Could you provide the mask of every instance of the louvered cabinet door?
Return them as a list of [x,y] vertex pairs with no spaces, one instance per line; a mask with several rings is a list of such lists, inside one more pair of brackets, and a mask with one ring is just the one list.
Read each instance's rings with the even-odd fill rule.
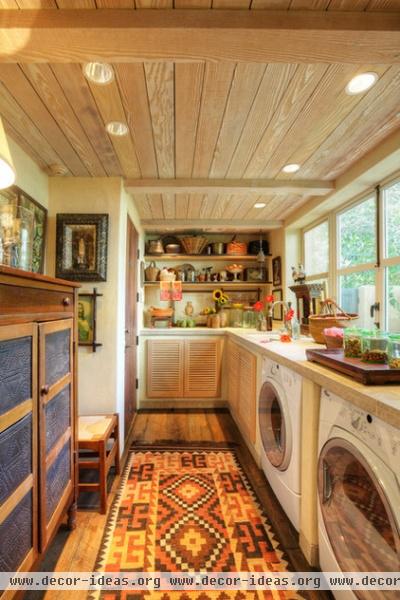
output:
[[184,391],[183,381],[184,377],[184,340],[180,339],[168,339],[164,340],[147,340],[147,396],[150,398],[182,398]]
[[239,418],[245,433],[251,442],[255,444],[256,436],[256,388],[257,366],[257,359],[255,355],[243,348],[240,348],[239,363],[239,384],[238,413]]
[[227,386],[228,402],[232,413],[236,413],[238,408],[239,390],[239,378],[240,356],[240,347],[231,340],[228,340],[227,349],[227,373],[228,379]]
[[184,396],[187,398],[216,398],[220,397],[222,348],[223,340],[219,338],[207,338],[201,339],[185,340],[185,365],[184,388]]
[[[0,327],[0,571],[28,571],[32,566],[38,553],[37,516],[37,386],[37,327],[34,323]],[[16,593],[9,590],[0,595],[5,599],[11,598]]]
[[73,320],[68,319],[41,324],[39,331],[39,393],[40,397],[39,412],[40,495],[41,551],[46,548],[67,506],[71,502],[74,490],[73,435],[74,420],[73,407]]

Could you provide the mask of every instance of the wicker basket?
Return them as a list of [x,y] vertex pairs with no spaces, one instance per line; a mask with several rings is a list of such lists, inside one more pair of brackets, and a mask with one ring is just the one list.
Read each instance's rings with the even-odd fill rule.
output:
[[351,321],[358,318],[358,314],[350,314],[343,311],[332,299],[328,299],[321,303],[322,307],[321,313],[318,315],[309,316],[309,332],[313,339],[318,343],[325,344],[326,342],[325,337],[323,332],[325,328],[336,327],[346,328]]
[[200,236],[193,236],[189,237],[185,237],[180,239],[186,253],[192,255],[197,255],[202,253],[208,242],[207,238]]

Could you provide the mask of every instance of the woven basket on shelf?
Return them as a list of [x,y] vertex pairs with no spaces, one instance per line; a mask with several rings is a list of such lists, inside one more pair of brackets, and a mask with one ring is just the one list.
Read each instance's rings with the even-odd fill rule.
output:
[[321,303],[322,309],[320,314],[309,316],[309,330],[310,334],[317,343],[325,344],[326,342],[325,337],[323,332],[325,328],[336,327],[346,328],[351,321],[358,318],[358,314],[347,313],[340,308],[333,300],[327,299]]
[[179,238],[182,244],[186,253],[192,255],[197,255],[202,253],[208,242],[207,238],[200,236],[192,236],[188,237]]

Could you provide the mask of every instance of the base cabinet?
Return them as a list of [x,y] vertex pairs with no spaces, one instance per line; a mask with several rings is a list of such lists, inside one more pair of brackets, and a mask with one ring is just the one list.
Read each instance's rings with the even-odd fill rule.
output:
[[147,340],[147,398],[219,398],[221,393],[221,373],[223,342],[222,338],[209,337],[202,339],[186,339],[176,338]]
[[256,440],[256,402],[257,380],[257,356],[229,339],[227,349],[227,366],[228,378],[227,393],[229,406],[232,413],[243,434],[250,443],[254,444]]
[[[76,297],[73,284],[39,276],[35,276],[0,267],[0,571],[27,571],[33,568],[47,548],[67,511],[72,515],[76,498],[76,400],[75,315]],[[46,305],[41,304],[41,295],[51,293],[54,287],[68,302],[56,312],[48,312]],[[14,305],[1,303],[3,297],[11,298],[10,291],[19,289]],[[9,600],[19,593],[11,590],[6,590],[0,594],[2,600]]]

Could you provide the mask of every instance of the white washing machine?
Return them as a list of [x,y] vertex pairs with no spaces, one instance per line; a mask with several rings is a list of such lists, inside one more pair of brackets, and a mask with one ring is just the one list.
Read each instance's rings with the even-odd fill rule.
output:
[[296,529],[299,530],[300,520],[300,500],[301,420],[302,379],[298,374],[269,359],[264,358],[262,373],[263,380],[258,401],[259,448],[261,460],[261,466],[270,484],[282,507]]
[[[319,543],[321,571],[400,571],[400,431],[324,389],[321,394],[318,477]],[[396,592],[365,590],[334,592],[335,598],[342,600],[380,600],[396,597]]]

